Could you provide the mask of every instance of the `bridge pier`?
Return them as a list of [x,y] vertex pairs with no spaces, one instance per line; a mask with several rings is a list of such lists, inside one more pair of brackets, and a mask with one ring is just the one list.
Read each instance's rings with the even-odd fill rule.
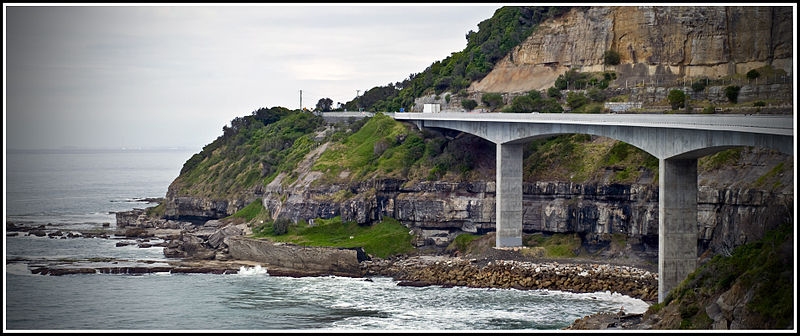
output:
[[496,247],[513,247],[522,246],[522,163],[523,157],[522,152],[523,144],[498,143],[496,153],[496,192],[495,196],[496,216]]
[[663,302],[669,292],[676,287],[696,268],[697,252],[697,158],[690,159],[659,159],[659,264],[658,268],[659,280],[658,302]]

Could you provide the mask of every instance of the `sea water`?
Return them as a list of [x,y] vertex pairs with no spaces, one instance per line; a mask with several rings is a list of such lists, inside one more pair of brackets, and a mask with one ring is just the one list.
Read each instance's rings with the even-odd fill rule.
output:
[[[10,330],[409,330],[508,330],[559,329],[584,316],[600,312],[617,312],[622,308],[630,314],[647,310],[646,302],[615,293],[590,293],[580,294],[543,290],[490,289],[397,286],[392,278],[307,277],[303,278],[273,277],[264,268],[242,268],[235,274],[180,274],[160,273],[140,275],[108,274],[90,274],[47,276],[31,274],[31,265],[38,262],[65,259],[111,258],[155,262],[166,261],[162,247],[139,248],[135,245],[116,247],[115,240],[99,238],[56,239],[45,237],[23,235],[6,236],[4,246],[5,262],[5,329]],[[169,184],[178,174],[183,164],[194,152],[176,151],[56,151],[10,152],[6,154],[6,221],[63,230],[104,229],[103,222],[115,225],[113,212],[151,206],[137,199],[148,197],[163,197]]]

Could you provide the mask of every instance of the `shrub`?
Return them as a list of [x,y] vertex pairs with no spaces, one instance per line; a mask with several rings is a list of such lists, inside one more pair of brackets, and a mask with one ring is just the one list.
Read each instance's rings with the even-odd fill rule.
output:
[[554,87],[559,90],[562,90],[567,89],[567,81],[561,74],[556,80],[554,83]]
[[709,105],[703,109],[703,113],[706,114],[711,114],[715,113],[715,106],[713,105]]
[[684,107],[686,96],[684,92],[680,90],[674,89],[669,92],[667,97],[671,106],[673,110]]
[[759,77],[760,75],[760,74],[756,69],[752,69],[746,73],[746,77],[749,79],[755,79]]
[[692,90],[695,92],[699,92],[703,91],[706,87],[706,85],[707,79],[701,79],[694,81],[691,85]]
[[449,102],[450,104],[451,96],[450,94],[446,94],[445,96],[445,100],[448,104]]
[[511,112],[526,113],[533,112],[535,107],[534,105],[535,103],[534,99],[527,95],[523,96],[519,96],[514,98],[511,107],[505,111]]
[[553,86],[549,88],[548,87],[547,94],[550,98],[551,97],[559,99],[562,97],[561,93],[559,89]]
[[473,110],[479,104],[474,100],[470,99],[466,99],[461,101],[462,107],[463,107],[468,110]]
[[569,92],[567,96],[567,103],[570,108],[575,109],[576,109],[588,103],[588,99],[583,93]]
[[288,218],[278,218],[273,224],[273,234],[276,235],[282,235],[288,233],[288,229],[292,221]]
[[740,91],[741,88],[738,86],[727,86],[725,89],[725,94],[729,101],[733,103],[737,103],[738,101],[738,95]]
[[620,54],[617,52],[613,50],[609,50],[604,53],[604,64],[607,65],[618,65],[620,62]]
[[756,107],[762,107],[766,106],[766,103],[763,101],[757,101],[753,103],[753,106]]
[[549,99],[547,99],[541,100],[539,107],[540,111],[538,112],[547,113],[563,113],[563,108],[554,97]]
[[486,105],[493,109],[495,109],[498,107],[503,105],[503,98],[501,94],[497,93],[484,93],[481,98],[482,102]]
[[605,100],[605,96],[602,90],[601,90],[597,88],[591,88],[587,90],[587,94],[590,99],[596,102],[602,102]]

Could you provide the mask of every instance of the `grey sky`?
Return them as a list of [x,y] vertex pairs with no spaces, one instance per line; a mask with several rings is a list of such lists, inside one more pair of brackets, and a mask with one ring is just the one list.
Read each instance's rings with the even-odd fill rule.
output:
[[345,5],[187,6],[87,6],[47,7],[4,4],[5,81],[4,134],[8,149],[57,148],[64,146],[118,148],[177,146],[200,148],[220,135],[222,126],[235,117],[245,115],[260,107],[281,106],[299,108],[301,89],[304,107],[312,108],[324,96],[343,103],[355,97],[357,91],[403,80],[410,74],[420,72],[433,62],[463,49],[466,44],[465,34],[490,17],[499,6],[495,4],[445,5]]

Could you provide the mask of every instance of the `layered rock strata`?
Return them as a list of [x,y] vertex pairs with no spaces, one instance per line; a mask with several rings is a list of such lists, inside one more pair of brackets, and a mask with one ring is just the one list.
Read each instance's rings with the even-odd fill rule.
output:
[[[793,32],[792,8],[787,6],[759,7],[711,6],[623,6],[615,7],[593,6],[589,8],[575,8],[560,18],[544,22],[523,42],[502,59],[486,77],[470,86],[469,91],[494,92],[520,92],[545,89],[551,86],[557,77],[571,68],[578,68],[584,72],[614,70],[621,74],[620,78],[635,81],[649,80],[658,77],[661,81],[686,77],[724,77],[768,65],[792,74]],[[611,49],[620,55],[620,64],[615,66],[604,65],[604,53]]]

